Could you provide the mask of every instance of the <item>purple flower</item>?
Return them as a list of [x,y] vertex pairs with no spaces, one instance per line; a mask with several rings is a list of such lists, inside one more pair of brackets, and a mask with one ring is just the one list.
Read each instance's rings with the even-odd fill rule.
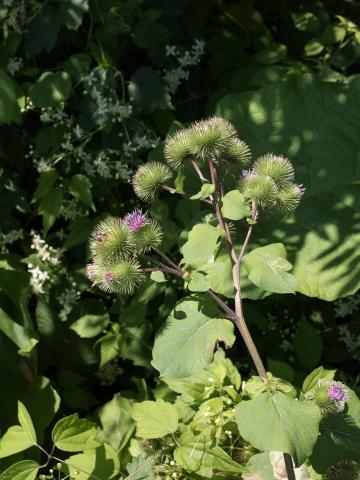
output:
[[104,275],[104,283],[108,286],[110,286],[113,282],[115,278],[114,274],[111,272],[106,272]]
[[144,214],[141,209],[135,209],[134,211],[130,213],[125,216],[123,221],[124,225],[132,231],[136,232],[149,223],[148,216],[147,218],[147,213]]
[[347,388],[343,383],[339,382],[333,382],[328,386],[327,391],[327,393],[329,398],[335,405],[343,407],[345,406],[345,403],[348,399],[348,392]]

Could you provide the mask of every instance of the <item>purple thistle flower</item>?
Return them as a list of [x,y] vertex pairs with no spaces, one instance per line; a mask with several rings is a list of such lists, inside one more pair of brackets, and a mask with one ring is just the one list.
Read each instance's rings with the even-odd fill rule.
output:
[[134,211],[130,213],[125,216],[123,221],[124,225],[132,231],[136,232],[149,223],[148,216],[147,218],[147,213],[144,214],[141,209],[135,209]]
[[333,382],[328,386],[327,393],[330,400],[334,403],[338,405],[340,405],[345,404],[345,403],[348,398],[348,392],[346,387],[343,383],[339,382]]
[[106,272],[104,275],[104,283],[108,286],[110,286],[113,282],[115,278],[114,274],[111,272]]
[[305,188],[302,184],[298,185],[295,185],[296,191],[302,196],[305,192],[306,189]]

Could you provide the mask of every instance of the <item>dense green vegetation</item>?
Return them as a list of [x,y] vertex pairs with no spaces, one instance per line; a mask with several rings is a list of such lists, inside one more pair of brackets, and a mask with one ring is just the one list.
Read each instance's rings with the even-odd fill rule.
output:
[[[2,0],[0,7],[1,42],[0,55],[0,379],[2,388],[0,418],[0,480],[119,478],[238,478],[259,479],[250,473],[264,469],[262,479],[275,479],[268,455],[258,452],[278,450],[291,452],[297,465],[306,460],[311,480],[359,478],[360,427],[359,386],[360,334],[359,314],[360,262],[360,156],[360,5],[355,1],[312,1],[118,0]],[[180,307],[201,325],[200,303],[215,320],[205,292],[209,287],[233,308],[234,293],[228,260],[221,246],[205,200],[213,193],[210,186],[201,191],[197,174],[188,167],[169,182],[176,192],[186,192],[194,198],[163,192],[148,206],[135,195],[130,181],[135,171],[146,162],[164,162],[164,142],[176,132],[214,114],[231,121],[256,158],[269,152],[288,157],[295,169],[295,181],[307,189],[297,209],[286,216],[264,211],[255,227],[247,252],[272,247],[271,255],[281,258],[287,287],[260,283],[251,272],[252,257],[247,258],[249,278],[243,280],[244,315],[267,370],[280,379],[274,409],[295,410],[293,430],[307,429],[311,442],[283,441],[271,444],[272,433],[254,435],[258,412],[266,410],[257,373],[240,335],[228,328],[225,343],[210,329],[198,369],[189,349],[180,373],[171,352],[160,349],[163,333],[171,330]],[[201,272],[188,280],[154,273],[132,293],[110,294],[90,285],[85,269],[91,258],[88,238],[100,222],[110,216],[122,217],[136,208],[149,209],[149,216],[162,227],[163,238],[160,249],[175,261],[193,265]],[[321,437],[316,441],[320,417],[306,420],[307,403],[300,401],[321,379],[336,380],[351,389],[346,413],[323,420]],[[239,249],[246,232],[249,204],[243,204],[239,215],[239,193],[227,198],[224,215],[233,222]],[[227,191],[235,191],[243,167],[226,178]],[[236,419],[239,415],[253,420],[240,428],[240,437]],[[203,266],[215,251],[217,269]],[[49,452],[56,446],[52,459],[35,447],[36,443]],[[203,420],[211,403],[211,427]]]

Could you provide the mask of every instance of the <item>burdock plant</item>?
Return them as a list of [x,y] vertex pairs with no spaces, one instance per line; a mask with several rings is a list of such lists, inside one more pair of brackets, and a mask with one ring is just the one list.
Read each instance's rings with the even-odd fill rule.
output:
[[[267,372],[247,325],[243,310],[242,275],[246,272],[255,286],[273,293],[294,293],[297,280],[288,272],[292,265],[286,260],[285,248],[279,243],[246,252],[254,230],[264,214],[289,214],[295,211],[304,193],[304,188],[294,183],[294,168],[286,157],[268,153],[256,159],[251,166],[251,149],[238,137],[236,129],[230,122],[218,116],[195,123],[185,129],[177,131],[166,139],[164,150],[165,163],[149,162],[138,169],[133,178],[134,191],[141,201],[150,202],[157,198],[161,191],[177,192],[177,188],[168,182],[192,168],[199,180],[200,192],[190,197],[184,191],[178,192],[202,203],[210,211],[204,212],[204,222],[194,226],[181,250],[183,257],[180,264],[159,249],[163,235],[161,226],[139,208],[120,219],[108,219],[100,223],[91,237],[90,247],[94,262],[88,266],[88,275],[92,282],[104,290],[121,294],[132,293],[148,273],[157,271],[180,278],[191,292],[205,292],[222,312],[225,318],[236,326],[248,350],[258,374],[244,391],[251,399],[240,403],[237,413],[240,435],[259,450],[283,450],[287,475],[290,480],[295,480],[291,452],[297,465],[305,460],[310,452],[299,454],[297,442],[310,435],[306,430],[309,421],[304,418],[296,428],[292,426],[291,417],[299,409],[308,410],[301,405],[310,404],[319,413],[318,404],[323,414],[342,412],[348,397],[347,388],[338,382],[319,384],[313,396],[302,401],[295,401],[296,390]],[[260,436],[247,426],[245,409],[259,400],[266,402],[263,407],[268,410],[269,425],[285,415],[281,409],[287,408],[289,418],[280,432],[271,430]],[[222,258],[226,251],[231,265],[230,273],[233,289],[233,301],[222,298],[211,283],[211,272],[221,251]],[[159,370],[167,343],[158,348],[154,347],[154,366]],[[236,222],[241,222],[246,232],[238,248]],[[177,376],[186,376],[186,357],[180,357]],[[229,341],[226,332],[218,330],[215,340]],[[168,345],[177,340],[168,327],[163,335],[169,335]],[[208,358],[209,352],[193,352],[197,357]],[[280,402],[274,413],[270,399]],[[177,358],[181,353],[171,350],[171,355]],[[312,447],[316,440],[316,431],[311,437]],[[271,439],[273,434],[277,435],[273,449]],[[210,340],[206,337],[202,341],[209,347]],[[170,375],[166,364],[165,376]],[[233,185],[232,189],[225,191],[229,184]],[[264,418],[265,412],[261,411],[259,415]]]

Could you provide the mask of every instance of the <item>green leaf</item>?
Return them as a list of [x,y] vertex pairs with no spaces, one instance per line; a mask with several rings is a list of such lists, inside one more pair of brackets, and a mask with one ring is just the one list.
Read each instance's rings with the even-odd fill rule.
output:
[[91,208],[95,211],[95,206],[93,202],[91,191],[92,184],[88,178],[84,175],[80,174],[76,174],[70,179],[69,186],[69,191],[72,195],[83,203]]
[[183,259],[184,263],[196,266],[209,261],[213,262],[220,246],[221,235],[221,231],[217,228],[208,224],[199,224],[194,226],[189,233],[187,242],[183,245],[181,250],[183,255]]
[[255,56],[256,61],[261,64],[271,64],[276,63],[282,60],[286,57],[287,53],[287,49],[286,45],[274,43],[269,47],[258,52]]
[[304,56],[307,57],[311,56],[315,56],[322,52],[324,48],[324,45],[316,38],[312,38],[314,39],[309,40],[304,47]]
[[35,480],[40,466],[38,463],[32,460],[23,460],[12,465],[0,474],[0,480]]
[[98,344],[100,345],[100,369],[107,363],[118,356],[119,356],[123,340],[123,337],[119,334],[108,333],[103,337],[98,340]]
[[54,73],[50,72],[44,72],[30,90],[30,99],[37,107],[44,108],[57,106],[60,102],[64,102],[69,96],[71,92],[71,80],[69,74],[64,71]]
[[154,281],[158,283],[162,283],[166,282],[166,278],[163,272],[159,271],[153,271],[155,272],[151,272],[150,278]]
[[85,12],[87,12],[89,8],[88,0],[62,0],[60,3],[60,7],[59,11],[61,20],[61,23],[65,25],[69,29],[73,30],[77,30],[80,26],[82,22],[82,18]]
[[133,73],[128,89],[129,89],[129,95],[134,102],[148,111],[152,111],[158,109],[172,109],[170,94],[166,93],[164,81],[157,72],[150,67],[141,67]]
[[58,34],[61,26],[57,8],[50,4],[46,3],[40,9],[36,15],[32,18],[27,26],[27,32],[25,40],[25,49],[27,56],[34,56],[45,50],[49,53],[55,45]]
[[55,221],[59,216],[63,200],[63,191],[59,189],[53,188],[43,197],[41,199],[38,211],[42,215],[43,219],[43,225],[46,234],[55,222]]
[[69,228],[69,232],[65,240],[63,247],[66,249],[72,248],[73,246],[81,244],[87,241],[93,229],[93,221],[87,217],[77,217],[70,223]]
[[122,447],[125,446],[135,429],[135,425],[132,419],[132,410],[133,400],[119,396],[121,394],[116,394],[111,401],[103,405],[97,413],[99,419],[102,427],[102,434],[100,439],[112,447],[116,451],[121,450]]
[[161,376],[184,377],[204,368],[212,361],[214,347],[219,342],[224,342],[226,346],[231,346],[235,340],[232,323],[222,318],[219,311],[208,300],[200,300],[195,297],[189,297],[178,303],[168,318],[165,328],[156,337],[153,350],[153,366],[159,371]]
[[54,170],[50,170],[41,173],[37,180],[38,185],[34,193],[33,198],[34,201],[38,200],[42,198],[48,194],[52,188],[58,177],[58,173]]
[[21,426],[28,437],[29,441],[30,441],[34,444],[38,443],[37,442],[36,434],[34,426],[29,413],[25,406],[22,402],[18,401],[18,419]]
[[60,406],[60,398],[56,390],[52,387],[49,378],[38,376],[31,388],[22,396],[22,400],[28,405],[28,410],[39,438],[41,438],[44,431],[54,417]]
[[321,366],[312,371],[305,379],[302,386],[302,391],[305,393],[309,391],[315,387],[320,379],[331,380],[333,380],[335,376],[336,370],[331,370],[323,369],[325,368]]
[[0,458],[3,458],[9,456],[27,449],[34,445],[33,441],[30,440],[28,435],[21,426],[11,426],[6,432],[3,436],[0,441]]
[[310,455],[317,439],[319,430],[320,414],[319,410],[313,403],[295,400],[280,392],[272,394],[266,392],[248,401],[242,401],[236,408],[236,417],[240,435],[260,451],[278,451],[289,453],[294,459],[296,466],[300,466]]
[[38,342],[35,338],[31,337],[29,333],[26,328],[16,322],[11,318],[0,308],[0,331],[13,341],[18,347],[20,355],[26,355],[31,352]]
[[230,474],[236,474],[243,473],[247,470],[241,465],[236,462],[219,446],[211,447],[211,440],[207,435],[203,434],[195,436],[191,431],[187,430],[181,436],[178,441],[180,446],[177,447],[174,452],[174,458],[177,463],[187,470],[193,471],[203,477],[212,478],[214,470],[220,471],[224,471]]
[[202,186],[200,191],[196,194],[190,197],[190,199],[195,200],[199,199],[201,200],[206,198],[213,194],[215,189],[214,185],[210,183],[204,183]]
[[97,315],[88,314],[83,316],[74,322],[70,327],[73,330],[82,338],[92,338],[100,334],[110,322],[109,314]]
[[8,124],[15,121],[18,121],[20,114],[19,105],[18,107],[16,92],[16,86],[15,82],[5,71],[0,69],[0,124]]
[[320,24],[319,20],[313,13],[309,12],[305,12],[303,13],[291,13],[291,16],[293,20],[295,27],[299,30],[307,32],[317,32],[319,28]]
[[71,478],[75,478],[78,480],[88,480],[92,478],[97,479],[107,479],[112,478],[115,474],[119,472],[119,461],[114,451],[108,445],[103,445],[98,448],[94,449],[75,455],[72,455],[64,461],[68,462]]
[[251,457],[248,464],[246,466],[249,470],[249,476],[252,472],[254,475],[254,479],[256,480],[259,475],[261,480],[278,480],[274,475],[273,471],[273,467],[268,453],[259,453],[261,454],[256,454]]
[[171,404],[160,399],[153,401],[145,401],[140,403],[134,404],[132,415],[136,423],[137,431],[137,435],[142,438],[160,438],[175,432],[178,426],[178,416],[176,408]]
[[323,345],[322,338],[318,331],[304,318],[302,318],[299,324],[296,334],[294,343],[296,355],[301,365],[309,369],[315,367],[320,361],[323,349]]
[[353,391],[350,391],[346,411],[326,417],[320,424],[320,429],[321,435],[319,436],[310,459],[310,463],[318,473],[322,473],[326,471],[330,465],[336,464],[338,461],[348,459],[360,462],[360,400]]
[[154,458],[152,456],[148,457],[144,454],[143,454],[132,459],[131,463],[127,464],[126,469],[129,474],[128,476],[133,480],[155,480],[155,474],[154,470],[155,462]]
[[84,419],[79,419],[78,414],[77,413],[63,418],[58,421],[54,427],[52,433],[52,439],[55,446],[61,450],[71,452],[75,452],[92,449],[97,447],[100,445],[96,440],[96,429],[93,423]]
[[287,254],[284,246],[280,242],[263,247],[257,248],[244,256],[243,263],[249,274],[249,279],[257,286],[267,291],[275,293],[294,293],[296,289],[296,279],[292,274],[286,273],[293,267],[286,259]]
[[224,217],[233,220],[239,220],[249,216],[251,212],[250,208],[244,197],[242,193],[237,190],[232,190],[225,195],[222,200],[222,206],[221,210]]

